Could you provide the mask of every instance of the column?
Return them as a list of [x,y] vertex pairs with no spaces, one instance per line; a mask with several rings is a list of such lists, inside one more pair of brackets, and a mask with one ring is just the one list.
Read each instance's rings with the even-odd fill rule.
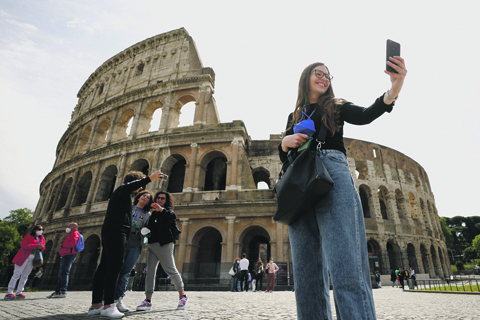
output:
[[188,233],[188,230],[189,218],[180,218],[181,226],[181,230],[179,242],[179,251],[177,256],[176,263],[177,268],[179,271],[179,273],[182,273],[183,267],[183,265],[186,259],[185,255],[186,249],[186,245]]
[[86,213],[90,212],[91,207],[94,194],[97,189],[98,185],[99,174],[101,169],[101,161],[98,161],[96,165],[92,179],[89,191],[86,202],[85,214]]
[[234,254],[234,227],[236,216],[226,216],[227,224],[227,232],[226,253],[226,261],[229,262],[233,262],[233,259],[235,259]]
[[76,188],[77,181],[79,176],[80,170],[77,168],[74,173],[73,176],[73,180],[72,185],[70,189],[64,209],[64,217],[67,217],[69,214],[71,204],[73,197],[74,191]]
[[95,134],[97,127],[99,118],[98,115],[95,119],[94,124],[93,122],[92,128],[89,139],[87,143],[87,145],[84,152],[88,152],[90,150],[92,142],[93,142],[93,138],[95,135]]
[[73,158],[76,154],[79,142],[81,139],[82,132],[84,128],[83,129],[83,125],[77,132],[78,132],[77,137],[77,139],[74,146],[71,157]]
[[[283,246],[284,237],[283,230],[284,232],[283,224],[279,223],[275,223],[276,225],[276,242],[277,244],[276,249],[276,253],[275,257],[276,261],[282,262],[284,261]],[[273,249],[271,252],[274,253]]]
[[132,139],[136,137],[138,133],[137,131],[138,129],[138,125],[140,121],[141,115],[142,117],[142,112],[143,102],[144,100],[142,99],[139,104],[137,108],[137,110],[134,116],[134,119],[132,123],[132,127],[130,131],[129,139]]
[[236,190],[238,189],[237,182],[238,160],[239,148],[244,145],[243,144],[243,139],[240,137],[235,137],[231,143],[231,150],[232,148],[230,165],[229,169],[227,166],[227,190]]
[[111,121],[110,127],[108,133],[106,140],[107,145],[109,145],[111,142],[115,128],[116,120],[118,113],[118,107],[115,111]]
[[201,147],[196,143],[193,143],[190,145],[191,149],[191,154],[189,164],[186,170],[187,170],[186,175],[187,178],[185,179],[186,183],[184,186],[184,188],[183,192],[192,192],[194,187],[195,174],[196,168],[196,161],[198,153],[198,149]]

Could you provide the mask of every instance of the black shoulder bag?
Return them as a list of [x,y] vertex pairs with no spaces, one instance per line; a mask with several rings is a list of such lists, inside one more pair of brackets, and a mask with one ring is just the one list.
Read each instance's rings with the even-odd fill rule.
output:
[[[308,148],[300,153],[295,149],[289,150],[287,155],[288,161],[284,166],[279,174],[274,190],[277,194],[277,208],[273,218],[274,220],[283,224],[290,225],[294,223],[306,213],[330,192],[334,185],[333,181],[320,158],[316,156],[316,152]],[[321,146],[325,141],[327,130],[322,123],[317,141],[317,150],[320,150]],[[281,172],[284,171],[283,177]]]

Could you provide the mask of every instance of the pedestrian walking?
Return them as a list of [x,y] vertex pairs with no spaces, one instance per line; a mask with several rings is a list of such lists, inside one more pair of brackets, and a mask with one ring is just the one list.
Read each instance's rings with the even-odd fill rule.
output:
[[[35,225],[29,234],[24,237],[21,243],[21,247],[15,256],[12,262],[15,264],[13,275],[8,285],[8,288],[4,299],[8,300],[21,299],[25,299],[25,295],[23,293],[24,287],[33,268],[33,261],[37,250],[44,251],[45,247],[45,239],[43,235],[44,228],[40,225]],[[15,294],[13,293],[17,282],[18,281],[17,289]]]
[[262,286],[264,273],[264,269],[262,260],[259,258],[256,264],[255,268],[257,272],[256,283],[256,290],[258,291],[262,291]]
[[398,288],[398,285],[396,273],[392,268],[391,271],[390,279],[392,283],[392,287],[397,286]]

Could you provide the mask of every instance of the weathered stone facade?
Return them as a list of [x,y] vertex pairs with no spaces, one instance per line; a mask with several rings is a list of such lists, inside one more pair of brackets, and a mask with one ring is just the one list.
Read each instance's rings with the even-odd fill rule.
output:
[[[273,183],[281,167],[277,152],[280,135],[271,135],[270,140],[260,141],[250,139],[243,121],[221,123],[213,96],[215,75],[212,69],[203,67],[192,38],[182,28],[141,41],[109,59],[92,74],[79,91],[78,100],[68,128],[58,143],[56,160],[52,170],[41,183],[39,200],[33,222],[44,226],[47,243],[45,257],[47,265],[58,266],[59,260],[56,250],[65,236],[64,229],[70,221],[77,221],[85,239],[85,249],[76,259],[73,277],[88,278],[93,274],[100,251],[100,231],[111,192],[122,183],[124,174],[131,170],[138,170],[148,174],[159,169],[171,176],[162,187],[175,195],[175,208],[182,233],[175,250],[177,266],[185,277],[200,276],[183,270],[187,264],[224,263],[228,265],[244,251],[252,258],[273,256],[276,261],[291,262],[288,228],[272,220],[276,205]],[[414,160],[390,148],[364,141],[345,139],[351,172],[362,199],[372,267],[387,275],[391,267],[414,266],[418,273],[428,273],[433,277],[450,275],[447,252],[427,174]],[[193,126],[178,127],[182,107],[189,102],[195,102]],[[147,185],[147,191],[158,191],[160,181]],[[152,123],[154,112],[161,112],[160,123]],[[214,276],[223,277],[229,268],[214,271]],[[260,182],[266,183],[270,189],[256,189]],[[55,268],[45,276],[56,277]],[[145,261],[145,250],[139,260]]]

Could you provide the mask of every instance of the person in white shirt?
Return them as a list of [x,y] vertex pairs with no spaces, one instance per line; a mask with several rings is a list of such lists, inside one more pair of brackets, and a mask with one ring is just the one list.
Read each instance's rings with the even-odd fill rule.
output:
[[266,269],[268,273],[267,280],[267,290],[264,292],[268,292],[272,293],[274,289],[275,275],[275,274],[279,269],[279,268],[273,261],[273,259],[270,259],[270,263],[267,264]]
[[250,260],[246,259],[246,254],[244,253],[242,254],[242,258],[240,261],[240,266],[239,264],[240,270],[240,281],[241,291],[249,292],[248,291],[248,273],[249,261]]

